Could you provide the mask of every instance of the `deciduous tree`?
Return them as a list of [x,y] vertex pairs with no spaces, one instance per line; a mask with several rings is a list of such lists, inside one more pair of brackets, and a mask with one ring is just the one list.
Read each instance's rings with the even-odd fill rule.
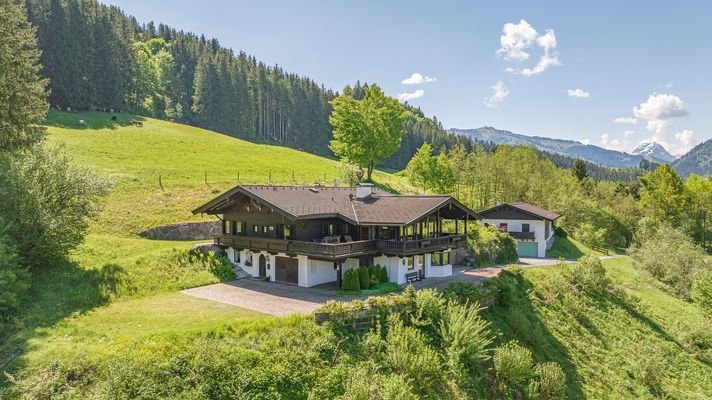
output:
[[367,180],[370,180],[375,166],[393,154],[399,147],[405,131],[402,124],[408,112],[394,99],[386,96],[378,86],[372,85],[364,90],[364,100],[357,100],[349,96],[340,96],[331,101],[333,109],[329,121],[333,128],[333,139],[330,144],[330,148],[334,153],[345,161],[367,167]]

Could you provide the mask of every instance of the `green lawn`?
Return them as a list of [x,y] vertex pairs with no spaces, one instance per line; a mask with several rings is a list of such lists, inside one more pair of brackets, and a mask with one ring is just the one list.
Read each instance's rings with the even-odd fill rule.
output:
[[[191,126],[125,114],[120,114],[117,121],[110,121],[109,113],[64,113],[53,111],[48,114],[48,141],[53,144],[63,143],[67,150],[79,164],[91,167],[114,181],[114,187],[105,202],[105,210],[93,228],[93,232],[118,236],[131,236],[151,227],[178,222],[202,220],[200,216],[193,216],[190,211],[219,193],[241,183],[308,184],[323,182],[330,184],[341,177],[339,162],[289,148],[264,144],[257,144]],[[405,180],[376,170],[373,177],[377,182],[396,188],[405,187]],[[141,118],[144,127],[129,126],[128,121],[134,118]],[[76,123],[82,118],[89,124],[83,128]],[[158,184],[160,175],[163,188]]]
[[50,327],[39,329],[27,343],[31,351],[19,361],[32,365],[40,365],[48,363],[55,359],[66,359],[78,356],[107,356],[117,352],[122,352],[138,343],[152,342],[157,344],[170,342],[173,338],[215,331],[230,330],[246,321],[264,318],[263,314],[233,306],[195,298],[179,293],[173,293],[155,296],[117,301],[82,314],[73,315]]
[[[599,256],[606,255],[603,251],[595,250],[576,240],[568,236],[566,237],[556,237],[556,238],[551,248],[546,252],[546,256],[554,258],[577,259],[584,255],[588,255]],[[611,247],[607,247],[608,255],[625,254],[625,250]]]

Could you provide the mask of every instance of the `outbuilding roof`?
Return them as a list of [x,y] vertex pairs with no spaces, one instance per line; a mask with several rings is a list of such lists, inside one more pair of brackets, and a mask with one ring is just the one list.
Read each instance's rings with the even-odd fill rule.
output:
[[245,196],[278,210],[293,219],[308,219],[332,217],[339,217],[360,225],[407,225],[439,209],[444,219],[461,218],[480,219],[477,214],[450,196],[444,195],[394,195],[375,188],[368,197],[357,199],[355,187],[322,187],[292,186],[250,185],[239,185],[194,210],[193,213],[220,214],[234,204],[239,197]]
[[480,211],[477,213],[484,217],[492,216],[505,208],[510,207],[530,215],[551,221],[553,221],[559,218],[560,214],[523,202],[514,202],[510,203],[503,203]]

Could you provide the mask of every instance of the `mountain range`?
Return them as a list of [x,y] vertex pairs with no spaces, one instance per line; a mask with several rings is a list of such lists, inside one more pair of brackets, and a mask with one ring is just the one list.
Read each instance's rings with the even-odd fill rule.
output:
[[477,129],[450,129],[449,132],[467,136],[480,141],[490,142],[507,145],[532,145],[541,150],[564,155],[575,158],[580,158],[604,166],[614,168],[625,168],[638,167],[643,159],[660,163],[669,162],[646,154],[631,154],[602,148],[598,146],[587,144],[572,140],[558,139],[536,136],[529,136],[485,126]]

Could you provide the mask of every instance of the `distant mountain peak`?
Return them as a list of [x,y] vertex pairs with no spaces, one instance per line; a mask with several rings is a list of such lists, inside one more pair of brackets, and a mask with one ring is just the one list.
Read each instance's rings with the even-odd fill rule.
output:
[[651,158],[653,161],[657,161],[669,163],[674,161],[676,157],[669,153],[662,145],[658,143],[653,141],[643,142],[636,146],[630,154],[639,155],[647,158]]

